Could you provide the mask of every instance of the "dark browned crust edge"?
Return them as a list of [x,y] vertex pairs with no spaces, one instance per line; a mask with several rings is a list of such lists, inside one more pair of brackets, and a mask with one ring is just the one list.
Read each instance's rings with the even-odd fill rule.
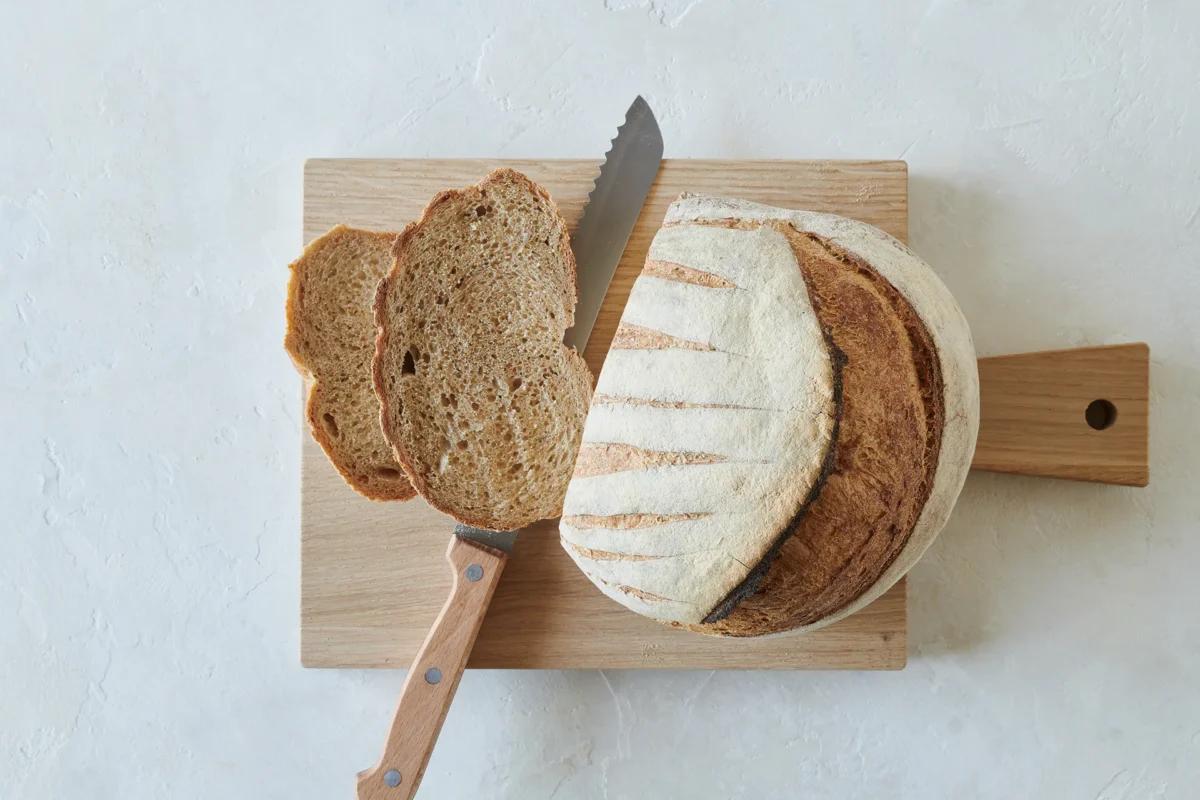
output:
[[835,465],[843,404],[842,370],[846,362],[846,356],[835,344],[829,331],[822,325],[822,333],[830,356],[833,386],[833,401],[834,409],[833,426],[829,440],[829,445],[824,455],[818,477],[803,500],[797,512],[785,526],[767,551],[743,581],[739,584],[702,620],[702,624],[715,623],[729,616],[743,599],[757,592],[784,543],[788,540],[819,495]]
[[[864,259],[855,256],[854,261],[869,269],[912,311],[913,321],[919,327],[924,338],[928,339],[930,357],[929,366],[931,371],[930,380],[919,385],[922,401],[929,421],[937,420],[941,425],[929,425],[929,437],[926,443],[927,480],[924,485],[924,491],[920,497],[919,508],[923,509],[931,496],[939,462],[946,418],[944,404],[939,411],[930,417],[928,409],[936,403],[944,403],[944,394],[945,387],[937,341],[907,296]],[[912,535],[922,516],[920,510],[905,534],[903,543],[895,549],[890,558],[880,564],[873,580],[861,592],[848,598],[842,603],[817,612],[800,622],[800,626],[812,624],[835,614],[857,600],[877,582],[906,550]],[[799,232],[815,240],[845,263],[850,255],[826,238],[810,232]],[[907,331],[911,341],[919,341],[917,336],[910,327]]]
[[[829,351],[834,372],[835,424],[817,481],[806,496],[797,513],[774,541],[769,549],[741,583],[730,592],[702,621],[700,625],[717,623],[729,617],[738,607],[741,602],[758,591],[783,547],[796,531],[810,508],[817,500],[836,463],[843,404],[842,395],[842,370],[847,356],[835,345],[830,329],[822,322],[821,327]],[[757,223],[736,219],[699,222],[695,224],[747,229],[766,225],[790,228],[792,232],[814,240],[844,263],[848,255],[823,237],[796,228],[787,221],[768,221]],[[929,338],[933,357],[930,365],[934,371],[936,388],[943,387],[936,343],[924,322],[913,309],[916,323],[922,327],[924,335]],[[869,263],[860,258],[854,258],[858,265],[869,270],[879,281],[888,286],[911,310],[911,302]],[[696,626],[691,629],[711,635],[734,637],[757,636],[778,630],[748,632],[708,631]],[[912,532],[911,527],[904,535],[905,542],[879,568],[878,575],[882,575],[904,551]],[[797,265],[809,290],[810,301],[820,320],[819,302],[801,262],[798,258]],[[930,471],[935,474],[941,435],[926,445],[933,448]],[[922,385],[921,392],[927,408],[935,387]],[[817,619],[833,613],[861,596],[856,595],[832,610],[828,610]],[[921,500],[922,507],[927,501],[932,489],[931,479]],[[810,624],[814,618],[800,624]]]

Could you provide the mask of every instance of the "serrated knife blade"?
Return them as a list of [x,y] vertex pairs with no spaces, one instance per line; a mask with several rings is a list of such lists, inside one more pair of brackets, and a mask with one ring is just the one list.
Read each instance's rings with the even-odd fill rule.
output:
[[[454,573],[450,594],[410,667],[379,763],[358,775],[357,796],[361,800],[410,800],[417,790],[497,584],[519,531],[492,531],[458,523],[451,538],[446,557]],[[566,334],[563,341],[583,353],[610,283],[660,165],[664,144],[656,121],[645,100],[639,95],[629,108],[604,160],[571,243],[577,266],[578,298],[574,325]]]
[[500,550],[507,554],[512,554],[518,531],[497,531],[470,526],[462,523],[456,523],[454,531],[454,536],[472,541],[485,546]]
[[577,267],[578,296],[574,325],[565,335],[564,342],[583,353],[609,286],[660,166],[663,152],[663,142],[659,126],[647,102],[639,94],[628,109],[625,118],[610,146],[572,239],[572,247]]

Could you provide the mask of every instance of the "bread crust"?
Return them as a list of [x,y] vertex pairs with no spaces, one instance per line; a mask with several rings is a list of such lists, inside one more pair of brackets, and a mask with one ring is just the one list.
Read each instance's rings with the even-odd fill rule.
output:
[[837,346],[828,330],[823,327],[823,334],[833,370],[833,398],[835,413],[829,446],[821,463],[819,474],[792,520],[779,531],[772,546],[749,572],[743,581],[709,612],[700,626],[687,626],[702,633],[734,635],[733,631],[754,630],[753,625],[740,625],[740,618],[736,613],[743,603],[762,591],[763,584],[769,577],[771,569],[777,564],[780,553],[796,530],[801,525],[809,510],[818,499],[836,464],[840,431],[844,410],[843,391],[843,373],[846,363],[846,356]]
[[763,226],[745,230],[701,227],[661,231],[650,250],[650,267],[635,283],[603,371],[560,526],[561,539],[577,563],[604,592],[649,617],[698,624],[716,608],[733,604],[753,589],[761,574],[754,567],[766,560],[825,479],[839,414],[839,364],[823,333],[789,241],[779,231]]
[[[865,607],[889,590],[919,559],[946,523],[971,465],[979,423],[979,388],[976,356],[968,324],[952,295],[933,270],[905,245],[874,226],[834,215],[779,209],[745,201],[684,195],[668,211],[665,224],[705,220],[736,220],[787,223],[799,231],[816,236],[869,265],[909,303],[932,340],[941,377],[943,407],[941,433],[932,484],[918,518],[903,547],[888,562],[880,575],[858,596],[818,618],[793,626],[791,630],[812,630],[829,625]],[[742,635],[756,635],[790,629],[769,625],[766,629],[747,629]]]
[[[787,211],[742,201],[684,196],[669,208],[663,230],[684,225],[752,230],[771,226],[789,237],[839,377],[839,422],[820,474],[791,523],[778,531],[772,547],[755,563],[740,563],[744,578],[697,623],[681,622],[677,609],[692,596],[681,582],[679,596],[671,597],[673,583],[651,592],[632,579],[622,595],[598,580],[601,589],[630,608],[678,626],[713,635],[752,636],[825,626],[863,607],[889,589],[916,561],[946,522],[970,464],[978,427],[978,381],[969,329],[952,297],[930,268],[900,243],[871,226],[831,215]],[[639,559],[649,539],[635,531],[603,558]],[[626,336],[632,346],[649,346],[655,334],[638,330]],[[650,574],[655,565],[634,560],[626,575]],[[656,273],[685,274],[691,265],[655,265]],[[586,571],[597,556],[591,551],[571,553]],[[726,540],[718,527],[711,529],[714,546]],[[563,535],[569,552],[580,543]]]
[[[795,629],[822,619],[863,593],[903,551],[931,489],[940,446],[943,421],[942,380],[931,338],[912,306],[868,264],[817,235],[801,233],[787,223],[770,223],[785,231],[793,245],[830,346],[838,351],[841,363],[855,393],[850,403],[842,403],[838,433],[822,490],[833,473],[833,489],[828,493],[815,492],[782,536],[778,546],[753,570],[760,580],[734,602],[718,608],[695,631],[731,636],[761,635]],[[864,450],[883,451],[891,463],[904,462],[916,465],[900,474],[907,478],[919,473],[912,488],[900,488],[894,475],[868,468],[861,455]],[[898,320],[905,330],[889,342],[864,341],[861,332]],[[889,397],[890,382],[908,382],[910,368],[915,370],[916,387],[882,406],[880,398]],[[854,304],[852,295],[869,287],[876,304]],[[918,419],[902,414],[904,402],[912,402]],[[878,397],[867,395],[876,385]]]

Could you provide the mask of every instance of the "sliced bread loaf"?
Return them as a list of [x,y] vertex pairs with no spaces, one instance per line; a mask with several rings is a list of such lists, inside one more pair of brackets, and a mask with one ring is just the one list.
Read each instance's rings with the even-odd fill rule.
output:
[[379,330],[374,361],[374,385],[381,404],[382,429],[414,486],[431,505],[467,524],[494,529],[515,529],[560,513],[591,395],[591,376],[580,355],[561,342],[572,321],[575,303],[575,266],[564,221],[547,192],[519,172],[501,168],[471,188],[443,192],[433,198],[420,219],[406,227],[394,244],[395,264],[379,288],[374,309]]
[[374,500],[406,500],[415,493],[394,457],[379,425],[379,404],[372,389],[371,366],[376,332],[371,310],[376,286],[392,263],[391,246],[397,234],[360,230],[340,225],[310,243],[300,258],[291,264],[286,309],[287,328],[283,344],[300,372],[309,380],[307,417],[313,435],[337,470],[353,488]]

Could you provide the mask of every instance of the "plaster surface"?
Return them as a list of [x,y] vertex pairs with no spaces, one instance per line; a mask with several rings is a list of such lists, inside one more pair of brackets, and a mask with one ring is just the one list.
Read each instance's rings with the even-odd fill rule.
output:
[[308,671],[298,666],[299,380],[281,347],[286,264],[300,251],[301,166],[307,156],[599,157],[632,96],[643,93],[659,116],[669,157],[905,158],[911,166],[911,243],[942,275],[967,314],[981,355],[1141,340],[1152,344],[1152,486],[1132,489],[973,473],[948,528],[910,577],[910,666],[900,673],[469,672],[423,783],[427,798],[1085,798],[1089,800],[1200,796],[1200,473],[1200,268],[1200,6],[1186,2],[756,2],[660,0],[465,3],[95,2],[4,3],[0,26],[0,394],[5,430],[0,476],[0,798],[350,798],[355,772],[375,762],[403,673]]

